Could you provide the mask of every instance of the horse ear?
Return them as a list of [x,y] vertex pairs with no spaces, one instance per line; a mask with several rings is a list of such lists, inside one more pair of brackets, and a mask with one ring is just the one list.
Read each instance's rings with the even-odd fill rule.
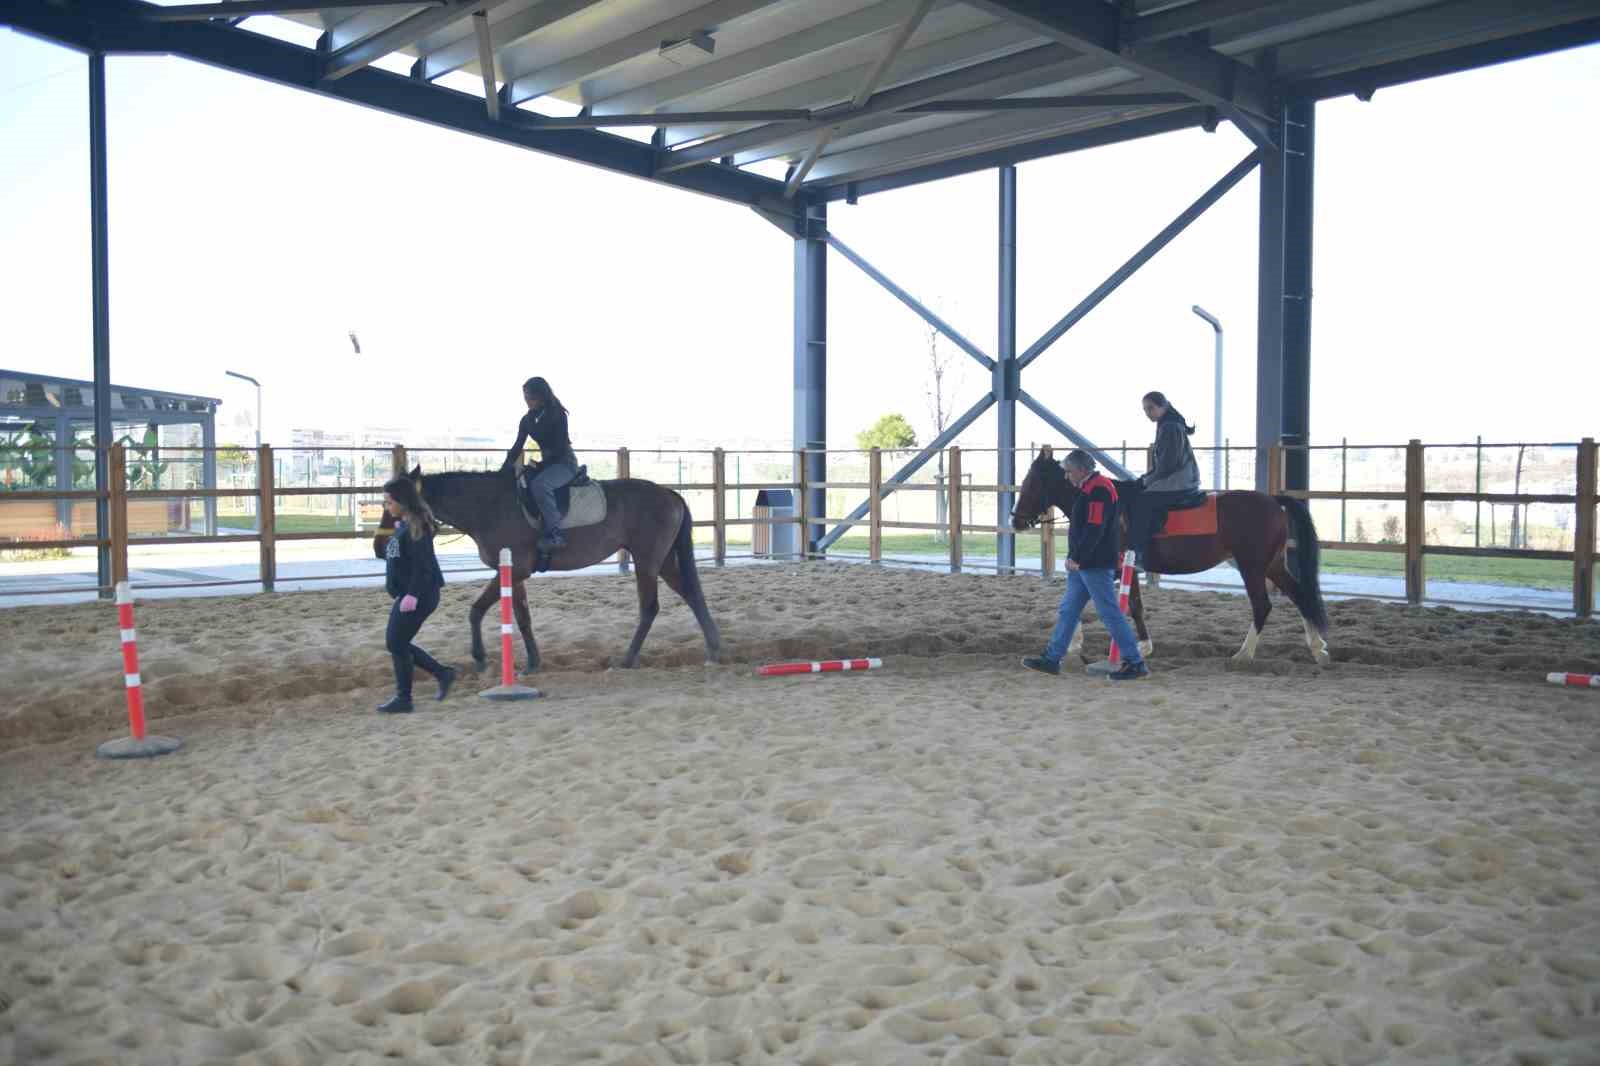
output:
[[412,480],[419,480],[422,475],[420,464],[415,466],[414,466],[409,475]]
[[1041,447],[1039,454],[1039,458],[1045,459],[1049,459],[1053,458],[1052,446],[1045,445]]

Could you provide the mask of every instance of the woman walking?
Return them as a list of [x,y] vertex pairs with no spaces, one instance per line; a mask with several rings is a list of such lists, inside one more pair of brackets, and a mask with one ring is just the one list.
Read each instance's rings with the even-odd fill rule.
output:
[[413,710],[412,692],[414,667],[419,667],[438,680],[438,700],[445,699],[456,678],[457,670],[442,665],[412,642],[424,623],[437,607],[444,582],[434,551],[435,521],[412,480],[401,476],[385,484],[385,509],[397,520],[386,545],[386,590],[393,599],[386,634],[386,646],[392,657],[396,684],[396,695],[376,709],[383,713],[407,713]]

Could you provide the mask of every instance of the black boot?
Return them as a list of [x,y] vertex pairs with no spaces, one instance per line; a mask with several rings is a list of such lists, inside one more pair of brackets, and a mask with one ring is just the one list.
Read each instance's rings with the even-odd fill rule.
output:
[[455,668],[445,667],[436,675],[438,682],[437,700],[442,701],[446,699],[450,690],[458,676],[458,672]]
[[396,680],[396,695],[376,709],[381,713],[407,713],[414,710],[411,693],[412,685],[413,664],[409,649],[402,652],[392,652],[391,656]]
[[566,547],[567,542],[560,528],[555,528],[539,538],[538,547],[545,551],[554,551]]

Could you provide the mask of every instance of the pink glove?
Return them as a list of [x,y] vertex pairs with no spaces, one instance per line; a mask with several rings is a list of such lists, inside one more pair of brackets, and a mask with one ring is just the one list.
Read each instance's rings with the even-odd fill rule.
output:
[[410,613],[415,611],[417,606],[417,600],[415,596],[409,594],[400,599],[399,609],[401,613]]

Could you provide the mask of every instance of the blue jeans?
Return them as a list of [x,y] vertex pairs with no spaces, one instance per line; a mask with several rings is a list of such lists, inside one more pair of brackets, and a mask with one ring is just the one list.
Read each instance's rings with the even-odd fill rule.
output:
[[1068,570],[1066,590],[1060,604],[1057,622],[1044,652],[1044,657],[1058,664],[1064,656],[1086,605],[1091,601],[1119,648],[1124,663],[1142,662],[1135,631],[1118,606],[1114,576],[1116,572],[1111,569]]
[[572,481],[577,472],[574,464],[564,461],[552,461],[543,464],[535,475],[528,479],[528,493],[539,512],[544,534],[549,535],[560,528],[560,519],[554,494],[556,489]]

